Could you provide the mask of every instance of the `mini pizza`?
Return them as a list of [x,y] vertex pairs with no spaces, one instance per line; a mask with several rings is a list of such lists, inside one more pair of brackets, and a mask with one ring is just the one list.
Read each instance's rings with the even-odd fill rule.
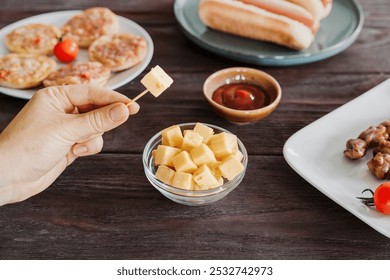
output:
[[119,24],[117,16],[110,10],[106,8],[97,7],[85,10],[84,12],[74,16],[63,26],[62,30],[64,38],[69,37],[73,38],[81,48],[88,48],[94,40],[104,35],[118,33],[119,31]]
[[27,54],[17,54],[13,53],[7,55],[0,58],[0,86],[19,89],[23,89],[35,87],[41,84],[44,79],[51,73],[55,70],[56,66],[56,62],[52,59],[48,57],[43,55]]
[[44,86],[54,86],[74,84],[92,84],[102,86],[106,84],[110,76],[111,71],[98,62],[79,62],[69,64],[62,67],[50,74],[43,82]]
[[145,58],[147,51],[147,44],[144,38],[130,34],[115,34],[111,35],[106,35],[101,37],[92,43],[88,51],[90,61],[98,61],[115,72],[124,70],[132,67],[138,64]]
[[18,28],[7,34],[5,40],[6,45],[11,52],[20,53],[40,54],[45,55],[51,55],[56,44],[61,34],[60,30],[56,26],[48,24],[30,24]]

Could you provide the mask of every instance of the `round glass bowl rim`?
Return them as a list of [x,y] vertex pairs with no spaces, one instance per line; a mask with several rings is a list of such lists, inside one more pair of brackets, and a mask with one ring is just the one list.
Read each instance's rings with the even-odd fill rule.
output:
[[[247,151],[244,145],[237,136],[237,142],[239,149],[243,154],[243,158],[242,162],[244,166],[244,170],[239,174],[232,180],[227,182],[220,186],[209,190],[201,190],[191,191],[171,186],[163,182],[156,178],[155,174],[150,170],[149,165],[149,161],[148,159],[151,152],[151,147],[154,142],[162,135],[162,131],[160,131],[151,138],[147,143],[144,148],[142,157],[144,169],[145,173],[149,180],[151,179],[161,187],[164,191],[168,191],[174,195],[184,197],[194,197],[192,198],[211,196],[219,194],[225,191],[232,190],[240,183],[243,178],[245,174],[248,162],[248,156]],[[210,124],[206,123],[201,123],[218,131],[234,134],[229,131],[223,128]],[[187,126],[191,126],[195,127],[196,123],[182,123],[177,125],[181,128]],[[184,195],[184,193],[188,195]]]

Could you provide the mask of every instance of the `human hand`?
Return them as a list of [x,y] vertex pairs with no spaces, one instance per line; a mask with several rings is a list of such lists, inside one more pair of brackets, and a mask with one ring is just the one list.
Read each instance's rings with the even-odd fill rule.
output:
[[100,152],[103,146],[103,133],[112,129],[125,122],[129,116],[137,113],[139,109],[138,104],[134,103],[128,108],[125,104],[131,100],[120,93],[104,88],[80,85],[69,85],[71,86],[51,87],[39,90],[0,135],[0,205],[24,200],[44,190],[78,157],[92,155]]

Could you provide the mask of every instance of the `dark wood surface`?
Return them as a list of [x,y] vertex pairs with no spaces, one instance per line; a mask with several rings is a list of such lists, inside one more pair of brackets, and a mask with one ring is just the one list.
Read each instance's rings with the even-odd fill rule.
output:
[[[22,203],[0,207],[0,259],[390,259],[390,240],[374,230],[319,192],[292,170],[283,158],[282,149],[285,142],[296,131],[363,93],[390,76],[390,6],[387,0],[361,0],[366,19],[362,33],[356,42],[344,52],[327,60],[307,65],[281,68],[257,67],[275,76],[281,84],[284,93],[280,106],[271,116],[259,122],[243,126],[234,125],[216,116],[203,100],[202,85],[206,77],[215,71],[229,66],[253,66],[218,57],[195,46],[181,33],[173,14],[173,0],[140,1],[96,1],[2,0],[0,7],[0,28],[23,18],[46,12],[70,9],[82,9],[93,6],[107,6],[117,13],[137,22],[149,32],[155,42],[155,52],[151,65],[160,64],[176,81],[169,91],[157,100],[149,95],[140,100],[141,111],[121,127],[105,135],[105,146],[101,154],[79,160],[69,167],[55,183],[44,192]],[[199,121],[221,126],[239,135],[250,153],[247,174],[240,186],[223,200],[206,207],[188,207],[171,202],[151,186],[144,175],[141,157],[144,146],[150,137],[160,130],[172,124]],[[0,132],[27,102],[0,94]],[[138,78],[117,90],[133,98],[142,88]]]

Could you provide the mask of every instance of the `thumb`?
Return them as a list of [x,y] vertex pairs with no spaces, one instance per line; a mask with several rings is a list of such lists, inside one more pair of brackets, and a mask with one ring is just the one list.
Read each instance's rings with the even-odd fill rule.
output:
[[121,103],[115,103],[86,113],[77,115],[71,123],[71,128],[72,134],[77,140],[94,134],[101,133],[111,130],[115,128],[125,122],[128,118],[130,113],[128,108],[125,104]]

